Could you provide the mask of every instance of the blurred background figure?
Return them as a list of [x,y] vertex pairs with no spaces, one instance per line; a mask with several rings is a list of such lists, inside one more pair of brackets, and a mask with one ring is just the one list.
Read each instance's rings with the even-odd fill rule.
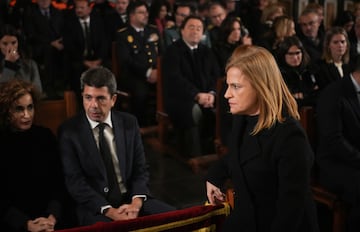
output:
[[321,56],[323,49],[324,32],[320,28],[321,22],[320,17],[316,10],[312,9],[307,9],[300,13],[298,20],[297,29],[296,33],[300,40],[303,44],[310,57],[312,63],[314,63],[321,59]]
[[63,12],[52,5],[51,0],[37,0],[37,2],[26,9],[24,17],[24,31],[27,43],[30,48],[31,56],[38,65],[44,93],[45,92],[49,98],[55,98],[61,96],[65,88],[64,59],[64,52],[63,54],[64,47],[63,43],[64,21]]
[[163,34],[164,48],[168,47],[171,44],[180,38],[180,27],[185,18],[195,13],[194,11],[195,11],[191,4],[189,4],[184,2],[180,2],[174,5],[174,25],[169,27],[165,27]]
[[355,18],[352,12],[353,11],[346,10],[348,11],[339,12],[339,13],[336,18],[333,24],[333,26],[336,26],[343,27],[347,33],[351,33],[350,32],[353,28],[355,20]]
[[12,79],[20,79],[29,81],[33,83],[40,92],[42,92],[42,85],[38,69],[36,62],[28,57],[23,45],[21,43],[23,42],[22,38],[17,30],[13,26],[9,25],[5,25],[0,28],[0,46],[1,50],[0,59],[0,82],[6,82]]
[[161,38],[163,38],[163,32],[165,28],[170,27],[174,25],[174,22],[170,20],[169,19],[170,5],[167,0],[153,0],[150,7],[149,12],[149,24],[155,26],[158,31]]
[[296,100],[299,108],[303,106],[315,106],[316,101],[317,97],[318,88],[315,76],[312,72],[309,66],[310,59],[300,40],[295,36],[291,36],[289,37],[285,37],[283,41],[279,43],[279,44],[275,53],[279,67],[285,82],[287,85],[291,93]]
[[76,93],[80,105],[82,98],[81,99],[80,82],[80,77],[82,72],[88,69],[104,65],[104,61],[106,60],[109,44],[105,34],[104,23],[102,18],[97,14],[92,14],[92,9],[89,0],[74,0],[75,6],[73,13],[67,17],[65,21],[64,42],[65,61],[66,73],[70,88],[72,90]]
[[258,44],[259,45],[266,48],[272,53],[274,54],[274,53],[277,48],[279,43],[283,41],[285,37],[292,36],[296,34],[295,28],[295,24],[292,18],[289,17],[285,15],[284,15],[277,17],[273,20],[272,27],[261,36],[261,38],[262,38]]
[[331,27],[326,33],[324,40],[324,44],[322,56],[322,59],[318,61],[314,67],[316,74],[317,82],[320,89],[322,89],[331,82],[338,80],[345,76],[349,74],[350,70],[349,64],[350,54],[350,48],[348,36],[344,28],[340,27]]

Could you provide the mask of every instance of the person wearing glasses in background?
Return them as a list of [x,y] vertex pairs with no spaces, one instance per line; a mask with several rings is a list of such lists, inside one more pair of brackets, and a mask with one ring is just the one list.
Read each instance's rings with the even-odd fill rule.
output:
[[296,34],[300,40],[303,44],[305,49],[308,53],[311,59],[311,63],[315,63],[321,58],[323,47],[324,34],[320,29],[319,31],[320,25],[319,14],[315,10],[311,9],[305,9],[300,15],[298,20],[298,24],[296,30]]
[[314,106],[316,102],[317,95],[319,87],[318,87],[314,73],[309,65],[310,60],[309,56],[297,36],[291,36],[289,37],[285,37],[283,41],[279,43],[277,48],[275,52],[276,54],[277,62],[285,82],[291,93],[296,100],[299,108],[303,106]]

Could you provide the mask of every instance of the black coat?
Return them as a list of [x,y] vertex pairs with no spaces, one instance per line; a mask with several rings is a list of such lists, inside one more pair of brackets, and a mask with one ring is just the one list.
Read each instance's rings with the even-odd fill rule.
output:
[[209,170],[207,180],[216,186],[221,187],[226,179],[231,178],[235,192],[234,198],[235,206],[225,224],[225,231],[244,231],[251,232],[288,231],[309,232],[318,230],[316,211],[310,187],[310,171],[312,167],[314,156],[306,135],[299,122],[291,118],[286,119],[283,123],[276,123],[272,128],[264,130],[254,136],[249,135],[257,120],[257,116],[234,116],[232,138],[228,153]]
[[292,94],[298,93],[302,93],[304,97],[303,99],[296,99],[299,108],[303,106],[315,106],[318,93],[318,87],[315,76],[310,70],[305,68],[301,69],[291,67],[286,65],[287,66],[280,66],[281,73],[286,84]]
[[61,167],[61,163],[57,148],[57,142],[55,137],[49,129],[34,125],[29,130],[20,132],[16,132],[8,130],[0,131],[1,162],[0,175],[3,191],[3,196],[1,201],[0,218],[2,231],[23,231],[27,221],[40,217],[47,217],[52,213],[60,224],[61,222],[62,210],[64,209],[65,197],[66,192]]
[[165,108],[175,126],[184,127],[189,127],[193,125],[192,112],[192,108],[195,103],[195,96],[200,92],[208,92],[216,90],[216,79],[220,77],[220,73],[216,59],[210,48],[202,44],[199,44],[197,53],[194,64],[190,49],[181,38],[167,48],[162,61],[163,63],[162,67],[164,84]]
[[[334,64],[335,63],[327,63],[325,60],[321,59],[323,60],[318,60],[315,65],[312,65],[312,69],[314,72],[316,77],[316,81],[318,84],[320,89],[324,89],[328,84],[337,80],[340,80],[341,78],[340,74],[337,68]],[[350,69],[349,64],[342,63],[343,75],[345,76],[349,74],[350,74]]]

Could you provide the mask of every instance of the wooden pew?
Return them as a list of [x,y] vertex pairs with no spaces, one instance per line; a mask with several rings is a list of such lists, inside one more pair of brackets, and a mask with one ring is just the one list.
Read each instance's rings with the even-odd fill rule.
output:
[[40,101],[36,107],[34,122],[35,124],[44,126],[52,130],[55,135],[57,134],[57,130],[60,124],[66,119],[76,114],[77,110],[77,102],[75,94],[73,91],[64,91],[64,99],[54,100],[44,100]]

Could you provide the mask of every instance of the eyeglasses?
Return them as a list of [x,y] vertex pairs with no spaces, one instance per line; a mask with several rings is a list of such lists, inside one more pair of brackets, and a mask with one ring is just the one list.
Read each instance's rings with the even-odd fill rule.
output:
[[215,15],[211,16],[212,19],[222,18],[224,15],[224,13],[222,13]]
[[291,52],[287,52],[286,55],[293,56],[302,54],[302,52],[300,49],[299,51]]
[[311,21],[307,22],[301,22],[298,24],[302,27],[304,27],[311,26],[311,27],[315,25],[316,23],[316,21]]

